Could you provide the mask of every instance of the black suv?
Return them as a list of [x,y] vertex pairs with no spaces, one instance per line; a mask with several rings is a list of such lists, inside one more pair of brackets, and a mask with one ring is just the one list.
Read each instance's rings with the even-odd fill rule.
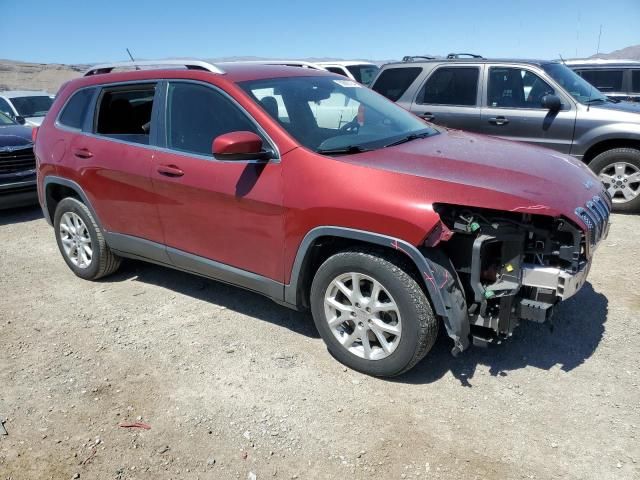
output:
[[640,103],[623,102],[609,98],[560,61],[486,59],[476,55],[462,54],[450,54],[447,58],[405,57],[404,61],[383,65],[371,88],[426,120],[450,128],[482,133],[507,139],[527,142],[569,154],[585,162],[601,179],[613,200],[614,211],[640,212]]
[[0,209],[29,205],[37,203],[36,180],[36,164],[33,150],[32,135],[32,130],[17,123],[6,115],[0,112]]

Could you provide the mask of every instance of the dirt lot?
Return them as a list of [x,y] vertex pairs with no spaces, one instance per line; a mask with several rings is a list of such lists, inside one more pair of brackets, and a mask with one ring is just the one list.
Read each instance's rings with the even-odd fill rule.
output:
[[[256,295],[197,277],[138,262],[127,262],[118,274],[96,284],[77,279],[61,260],[52,232],[35,208],[0,213],[0,412],[8,435],[0,437],[0,479],[156,479],[296,478],[581,479],[640,479],[640,260],[640,217],[614,216],[612,231],[596,257],[588,285],[557,311],[553,332],[547,325],[524,324],[508,343],[485,350],[475,348],[456,360],[449,355],[449,341],[443,336],[429,356],[410,373],[393,381],[367,377],[345,369],[329,356],[308,315],[290,311]],[[148,429],[120,427],[137,421],[152,427]]]

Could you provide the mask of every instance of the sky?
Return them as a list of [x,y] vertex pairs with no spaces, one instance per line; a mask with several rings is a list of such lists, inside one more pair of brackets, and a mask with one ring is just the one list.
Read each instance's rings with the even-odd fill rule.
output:
[[268,1],[164,0],[0,0],[3,40],[0,44],[0,58],[47,63],[89,63],[127,59],[125,48],[129,48],[136,58],[145,59],[176,57],[218,58],[232,56],[254,56],[276,58],[331,57],[349,59],[398,59],[405,55],[433,54],[441,55],[453,52],[472,52],[488,57],[566,58],[588,56],[597,52],[599,31],[602,24],[600,51],[607,52],[640,43],[640,0],[610,0],[604,4],[599,0],[423,0],[385,1],[333,0]]

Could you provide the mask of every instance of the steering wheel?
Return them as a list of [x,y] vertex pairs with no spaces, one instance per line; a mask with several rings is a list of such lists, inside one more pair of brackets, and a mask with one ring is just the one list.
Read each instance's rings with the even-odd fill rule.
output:
[[339,130],[341,133],[350,134],[357,134],[359,130],[360,126],[359,121],[358,123],[357,118],[356,118],[342,126]]

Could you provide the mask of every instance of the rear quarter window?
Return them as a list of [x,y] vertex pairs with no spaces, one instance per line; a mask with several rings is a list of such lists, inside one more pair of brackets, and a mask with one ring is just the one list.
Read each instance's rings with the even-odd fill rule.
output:
[[420,74],[424,70],[420,67],[405,67],[403,68],[390,68],[383,71],[377,79],[372,87],[373,90],[382,95],[395,102],[403,95],[408,88]]
[[58,120],[58,123],[67,127],[80,130],[82,127],[94,93],[95,89],[91,88],[87,88],[75,92],[63,108]]

